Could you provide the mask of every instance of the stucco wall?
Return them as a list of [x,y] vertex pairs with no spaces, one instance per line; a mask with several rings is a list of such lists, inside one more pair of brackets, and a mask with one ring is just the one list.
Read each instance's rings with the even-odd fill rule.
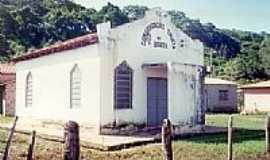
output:
[[195,96],[196,88],[196,82],[195,78],[196,72],[196,68],[194,68],[190,67],[186,72],[184,66],[178,66],[178,69],[181,69],[181,71],[174,70],[170,71],[169,76],[169,116],[171,120],[174,124],[193,124],[195,119],[194,119],[196,115],[196,94]]
[[[209,84],[205,85],[206,106],[208,111],[217,112],[230,112],[237,111],[237,87],[236,85],[218,84]],[[227,90],[228,92],[228,100],[220,100],[219,97],[219,91],[222,90]]]
[[[98,124],[99,118],[100,94],[100,58],[97,51],[97,45],[92,45],[76,49],[34,59],[27,61],[23,61],[16,64],[16,76],[17,80],[16,87],[16,114],[20,116],[26,117],[41,118],[58,120],[73,120],[90,123]],[[70,109],[70,72],[76,63],[81,71],[81,107]],[[33,82],[33,102],[32,107],[25,108],[25,91],[26,75],[31,71]]]
[[255,89],[245,89],[243,90],[244,98],[244,110],[247,111],[270,111],[270,89],[268,88],[261,88],[263,89],[257,88],[258,89],[254,88]]

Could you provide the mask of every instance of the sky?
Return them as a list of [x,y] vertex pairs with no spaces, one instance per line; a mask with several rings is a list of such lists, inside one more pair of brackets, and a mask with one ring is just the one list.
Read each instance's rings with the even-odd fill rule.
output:
[[98,9],[105,5],[109,2],[122,8],[128,5],[143,5],[149,7],[149,8],[160,7],[165,10],[179,10],[185,12],[188,17],[195,19],[200,19],[202,23],[211,22],[220,28],[233,29],[237,29],[258,32],[265,31],[270,33],[270,0],[73,0],[73,1],[89,8],[93,8]]

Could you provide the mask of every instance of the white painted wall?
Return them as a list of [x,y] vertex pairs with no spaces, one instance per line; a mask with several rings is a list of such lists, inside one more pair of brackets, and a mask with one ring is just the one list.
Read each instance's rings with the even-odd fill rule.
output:
[[[121,122],[126,121],[138,123],[146,123],[147,115],[147,77],[152,77],[142,68],[142,64],[149,63],[163,63],[167,64],[171,62],[192,64],[197,65],[203,65],[203,48],[202,43],[196,40],[193,40],[172,24],[169,17],[158,17],[155,10],[148,12],[143,19],[117,27],[109,31],[108,30],[109,25],[104,24],[98,27],[98,31],[104,29],[107,35],[100,31],[100,33],[103,33],[100,42],[100,44],[104,43],[108,45],[105,46],[100,46],[100,51],[107,55],[113,54],[106,59],[108,60],[102,59],[107,62],[102,64],[108,67],[112,67],[105,73],[111,76],[106,83],[106,87],[102,87],[104,95],[103,97],[105,102],[102,102],[101,123],[106,124],[111,122],[114,120]],[[113,110],[113,69],[124,60],[126,60],[130,67],[134,70],[133,77],[133,108],[129,109]],[[160,22],[165,24],[166,28],[170,28],[177,42],[177,47],[174,51],[169,45],[168,49],[160,48],[155,48],[151,46],[142,46],[141,43],[142,35],[146,26],[153,22]],[[171,107],[171,114],[176,124],[180,121],[190,121],[190,116],[196,116],[194,110],[194,101],[187,101],[187,97],[191,99],[194,93],[186,90],[186,95],[181,97],[176,103],[181,103],[186,102],[185,108],[177,109],[179,114],[175,114],[173,113],[176,106]],[[171,75],[170,78],[175,85],[171,85],[170,89],[180,95],[182,91],[180,88],[187,84],[182,84],[181,76]],[[169,41],[168,37],[163,30],[154,29],[151,33],[153,37],[159,36],[166,41]],[[180,48],[180,41],[184,38],[184,47]],[[173,90],[178,87],[179,90]],[[192,108],[186,109],[191,106]]]
[[[100,94],[100,58],[97,49],[97,45],[91,45],[86,47],[81,48],[41,57],[34,59],[20,62],[16,64],[16,115],[26,117],[30,117],[42,119],[67,120],[75,120],[81,122],[85,122],[93,124],[98,124],[99,118]],[[76,63],[81,71],[81,107],[70,109],[70,71]],[[25,85],[26,75],[30,72],[32,73],[33,81],[33,103],[32,107],[26,108],[25,105]]]
[[[205,84],[206,96],[206,105],[208,110],[211,111],[225,111],[223,112],[230,111],[237,111],[237,85],[223,84],[207,84],[206,86]],[[219,100],[219,91],[222,90],[227,90],[228,92],[228,100],[224,101]]]
[[198,99],[196,97],[196,87],[197,83],[196,78],[197,68],[194,66],[186,66],[179,64],[174,64],[173,66],[172,64],[169,74],[169,117],[171,120],[173,124],[194,124],[197,114],[196,115],[197,108],[196,104]]
[[248,112],[253,112],[257,111],[264,112],[269,112],[270,110],[270,100],[269,102],[270,96],[270,89],[268,88],[261,88],[255,89],[257,88],[253,88],[251,89],[244,89],[244,110]]

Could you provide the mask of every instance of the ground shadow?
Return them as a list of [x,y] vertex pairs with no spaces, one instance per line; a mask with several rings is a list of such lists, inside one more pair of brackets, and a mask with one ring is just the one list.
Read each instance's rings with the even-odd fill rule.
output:
[[[227,144],[227,133],[219,133],[217,134],[211,134],[197,135],[186,137],[178,137],[174,139],[179,140],[181,140],[188,141],[196,143],[203,143],[208,144],[213,143],[217,144],[218,142],[219,144],[222,143]],[[240,143],[245,141],[256,140],[264,140],[265,136],[265,131],[263,130],[256,130],[242,129],[238,128],[233,131],[233,142],[236,143]]]

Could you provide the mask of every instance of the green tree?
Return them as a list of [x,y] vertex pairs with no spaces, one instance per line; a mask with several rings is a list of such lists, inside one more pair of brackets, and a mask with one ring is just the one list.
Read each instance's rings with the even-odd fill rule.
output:
[[102,9],[94,16],[93,16],[95,24],[101,23],[106,21],[110,21],[112,25],[112,27],[115,27],[125,23],[129,22],[129,20],[126,14],[122,12],[120,8],[110,3],[109,2],[106,6],[102,7]]
[[250,80],[255,79],[263,79],[267,78],[264,67],[263,68],[261,56],[258,54],[260,46],[259,44],[255,43],[244,43],[242,48],[240,57],[242,61],[241,64],[242,62],[245,66],[245,75],[243,78]]
[[126,14],[129,19],[129,21],[132,21],[137,20],[144,17],[145,13],[148,9],[146,6],[130,5],[129,6],[125,6],[123,9],[123,13]]
[[9,44],[5,36],[1,34],[0,35],[0,61],[7,60],[12,53],[12,51],[9,47]]
[[19,25],[18,30],[18,37],[21,41],[27,48],[36,47],[41,47],[43,43],[46,40],[44,39],[46,36],[46,32],[44,24],[42,18],[35,13],[30,6],[27,6],[20,9],[16,10],[15,15],[16,15],[16,19]]
[[97,12],[93,9],[86,9],[86,8],[76,4],[71,1],[65,0],[60,1],[60,0],[56,1],[52,0],[46,0],[46,4],[47,8],[50,8],[50,10],[47,14],[44,19],[45,20],[46,28],[50,38],[52,38],[48,41],[51,42],[62,40],[61,41],[79,36],[86,34],[86,33],[95,31],[95,25],[92,20],[91,16]]
[[52,39],[52,41],[63,40],[69,39],[72,38],[83,35],[90,32],[94,32],[96,30],[96,26],[92,20],[91,16],[96,13],[96,11],[92,9],[86,9],[74,7],[74,8],[73,8],[65,6],[51,10],[45,17],[46,21],[46,27]]
[[262,65],[264,68],[266,73],[270,78],[270,38],[265,38],[265,40],[263,40],[260,47],[259,54],[262,60]]
[[16,20],[14,18],[8,9],[4,6],[0,4],[0,34],[6,35],[4,36],[8,38],[13,38],[18,32],[17,27],[18,29],[18,24]]

